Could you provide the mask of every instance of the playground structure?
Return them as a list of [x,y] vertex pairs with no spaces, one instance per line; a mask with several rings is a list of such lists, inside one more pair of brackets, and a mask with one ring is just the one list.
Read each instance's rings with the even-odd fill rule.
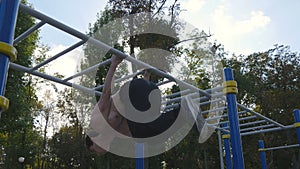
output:
[[300,148],[300,110],[296,109],[298,110],[294,110],[294,119],[295,121],[294,126],[296,129],[298,140],[298,144],[288,145],[281,146],[275,147],[273,147],[265,148],[263,140],[259,140],[258,143],[259,148],[258,151],[259,151],[262,165],[262,169],[267,169],[266,153],[264,152],[269,151],[270,151],[282,149],[293,148]]
[[[226,107],[222,107],[217,110],[209,110],[201,112],[204,114],[214,111],[227,111],[227,113],[214,118],[224,119],[220,123],[214,126],[217,130],[219,141],[219,147],[221,168],[224,169],[222,143],[222,138],[224,141],[226,168],[236,168],[241,169],[245,168],[244,163],[241,136],[252,135],[262,133],[289,129],[296,128],[297,131],[299,144],[294,145],[291,147],[299,147],[300,141],[300,114],[299,110],[294,110],[295,121],[295,125],[283,125],[250,109],[243,105],[236,102],[237,84],[234,80],[233,74],[231,68],[225,68],[224,73],[225,81],[222,87],[218,87],[211,89],[203,90],[195,87],[155,68],[130,56],[123,53],[118,50],[111,47],[70,27],[24,5],[20,4],[19,0],[2,0],[0,3],[0,76],[0,112],[8,109],[9,105],[8,99],[4,97],[7,71],[9,67],[13,69],[21,71],[58,83],[86,92],[95,92],[95,88],[90,88],[70,82],[74,78],[79,77],[90,71],[109,64],[111,60],[106,60],[69,77],[62,79],[39,72],[38,69],[50,63],[56,59],[62,57],[69,52],[83,45],[88,41],[92,42],[96,46],[122,58],[134,64],[147,68],[152,68],[156,74],[160,75],[168,79],[170,82],[175,80],[177,82],[191,90],[186,94],[199,93],[203,96],[197,99],[201,100],[202,105],[206,105],[211,104],[212,91],[219,92],[218,99],[227,101]],[[26,67],[12,62],[16,59],[16,51],[13,45],[28,37],[32,33],[41,28],[47,24],[79,39],[79,41],[66,49],[33,67]],[[18,9],[26,13],[39,20],[39,22],[19,36],[13,39],[15,25]],[[136,149],[137,158],[136,163],[136,168],[140,169],[144,168],[143,153],[144,149],[143,144],[137,144]],[[266,166],[264,152],[272,148],[264,148],[262,140],[259,142],[262,160],[262,167]],[[101,95],[100,91],[95,93]],[[281,147],[287,148],[292,146]],[[222,94],[224,93],[226,97]]]

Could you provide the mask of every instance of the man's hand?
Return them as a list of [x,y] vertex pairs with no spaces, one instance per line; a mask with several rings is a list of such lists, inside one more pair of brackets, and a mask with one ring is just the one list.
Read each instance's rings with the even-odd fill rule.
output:
[[151,72],[150,74],[150,69],[145,69],[144,72],[143,77],[144,75],[144,79],[149,81],[150,79]]

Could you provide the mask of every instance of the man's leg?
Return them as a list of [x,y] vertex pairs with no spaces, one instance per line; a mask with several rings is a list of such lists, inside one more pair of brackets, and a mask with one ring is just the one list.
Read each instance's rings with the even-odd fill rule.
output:
[[180,108],[176,108],[176,109],[171,110],[161,114],[158,118],[151,122],[147,123],[139,123],[128,120],[127,120],[129,128],[131,132],[133,137],[139,138],[143,138],[152,137],[160,134],[164,132],[170,127],[171,127],[176,120],[179,113]]

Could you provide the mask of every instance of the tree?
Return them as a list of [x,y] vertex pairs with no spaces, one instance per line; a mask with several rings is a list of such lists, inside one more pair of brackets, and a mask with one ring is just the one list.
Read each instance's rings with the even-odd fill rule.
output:
[[[18,161],[18,157],[23,156],[25,157],[25,163],[32,166],[35,160],[34,158],[37,152],[36,147],[39,143],[40,138],[38,134],[33,130],[33,115],[31,110],[37,105],[36,103],[37,99],[35,93],[35,91],[30,81],[23,72],[20,72],[10,69],[8,73],[8,76],[6,88],[6,96],[10,101],[10,107],[8,111],[2,114],[0,127],[0,131],[2,136],[0,141],[5,154],[7,155],[4,162],[5,168],[12,168],[17,167],[16,164]],[[38,32],[35,32],[30,36],[20,42],[15,46],[18,52],[18,58],[16,63],[26,66],[30,66],[32,63],[30,58],[34,51],[37,46],[38,38]],[[15,31],[15,36],[19,35],[29,28],[35,24],[35,20],[30,16],[22,12],[19,12]],[[22,3],[27,4],[26,0],[22,0]],[[35,137],[36,141],[33,140]]]
[[[174,55],[170,55],[170,53],[159,51],[157,53],[155,49],[159,49],[166,51],[171,51],[174,49],[174,45],[178,40],[178,35],[177,31],[179,30],[181,25],[178,20],[178,17],[181,10],[180,5],[177,0],[175,0],[168,5],[167,0],[145,0],[137,2],[132,0],[124,1],[120,1],[110,0],[108,4],[109,8],[112,12],[114,18],[122,18],[122,24],[124,25],[125,31],[123,35],[123,42],[128,46],[129,50],[129,55],[136,57],[141,60],[149,64],[159,68],[167,72],[169,72],[172,65],[176,59]],[[159,60],[162,63],[153,62],[153,61]],[[139,54],[136,53],[140,50]],[[169,15],[169,18],[165,17]],[[150,49],[152,50],[145,50]]]
[[[183,76],[188,78],[189,82],[196,81],[195,86],[202,88],[207,88],[213,85],[208,78],[208,74],[205,70],[203,65],[212,61],[207,59],[204,64],[204,58],[211,58],[210,48],[212,44],[208,42],[209,35],[203,32],[196,31],[191,33],[192,35],[186,39],[179,39],[178,31],[185,26],[177,20],[181,10],[179,2],[175,0],[169,3],[165,0],[128,1],[117,1],[111,0],[103,12],[98,16],[98,20],[90,28],[89,35],[111,46],[117,45],[121,51],[126,51],[132,56],[163,70],[167,72],[172,72],[172,67],[177,60],[181,55],[185,55],[188,63],[187,70],[191,72],[184,72]],[[108,59],[110,56],[105,54],[108,51],[102,51],[94,47],[92,43],[85,46],[85,57],[82,66],[85,68]],[[147,159],[146,165],[150,168],[156,168],[160,166],[164,157],[169,160],[176,161],[180,158],[184,159],[176,166],[183,166],[188,164],[187,159],[188,153],[180,153],[176,156],[171,157],[172,151],[166,155],[170,158],[162,155]],[[100,68],[96,72],[92,72],[93,75],[81,80],[82,85],[88,83],[92,86],[98,86],[104,83],[108,67]],[[103,165],[107,164],[103,160],[114,161],[109,166],[115,168],[120,168],[129,164],[127,158],[122,158],[109,154],[100,159]],[[190,145],[198,139],[189,137],[184,142],[184,147],[190,154],[197,155],[203,153],[196,150],[195,154],[191,153],[194,149],[190,149]],[[193,46],[189,48],[186,45],[184,49],[181,44],[192,41]],[[123,75],[128,72],[121,68]],[[164,16],[165,13],[170,17],[168,20]],[[159,31],[157,30],[167,30],[168,33]],[[134,72],[140,67],[133,67]],[[204,50],[204,46],[209,48]],[[215,149],[216,145],[211,147]],[[195,161],[200,160],[198,157]],[[91,78],[95,77],[95,81]],[[169,7],[167,4],[172,4]],[[200,165],[196,162],[191,162]]]
[[[209,36],[203,31],[199,32],[196,28],[190,35],[185,42],[179,45],[178,50],[179,55],[183,58],[181,70],[179,78],[184,81],[197,87],[202,90],[218,86],[222,81],[222,71],[220,59],[225,54],[222,48],[218,48],[222,45],[217,45],[209,42],[208,38]],[[174,148],[163,154],[163,159],[167,164],[167,168],[219,168],[218,155],[218,145],[216,135],[211,136],[205,143],[201,144],[198,143],[199,132],[197,130],[195,126],[194,126],[187,136]],[[201,106],[202,111],[208,110],[212,104],[207,106]]]
[[85,134],[83,129],[87,116],[87,110],[84,104],[77,104],[75,97],[78,96],[74,94],[74,89],[66,89],[60,92],[58,96],[56,116],[60,116],[60,120],[65,119],[63,125],[58,132],[55,133],[49,141],[48,149],[49,149],[48,155],[47,168],[80,168],[85,169],[96,165],[95,156],[90,154],[85,146]]
[[[299,68],[300,58],[298,52],[292,52],[288,46],[279,45],[273,46],[275,47],[264,52],[255,53],[248,56],[240,56],[227,61],[227,64],[235,69],[235,73],[236,79],[239,85],[239,90],[238,99],[243,103],[254,108],[258,112],[276,121],[286,125],[294,123],[292,114],[292,110],[300,106],[298,101],[300,97],[299,92],[299,75],[300,70]],[[273,168],[300,167],[297,159],[299,156],[299,151],[294,151],[294,153],[287,153],[291,151],[280,151],[283,153],[271,152],[267,153],[269,163],[269,167]],[[255,143],[258,138],[264,139],[266,145],[277,146],[287,144],[295,144],[296,140],[295,133],[288,130],[270,134],[268,133],[251,137]],[[254,144],[245,150],[246,154],[253,154],[253,147],[258,145]],[[279,163],[277,159],[285,159]],[[245,156],[246,160],[254,157],[249,157]],[[249,143],[253,141],[247,139]],[[254,164],[246,164],[250,166]]]

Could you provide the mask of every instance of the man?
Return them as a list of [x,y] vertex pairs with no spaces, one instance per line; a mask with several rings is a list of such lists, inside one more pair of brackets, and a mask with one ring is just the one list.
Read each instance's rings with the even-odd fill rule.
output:
[[[105,154],[109,148],[111,143],[117,135],[115,131],[125,136],[137,138],[148,138],[162,133],[172,125],[178,116],[179,109],[174,109],[166,113],[160,113],[161,105],[161,95],[157,86],[149,81],[150,76],[150,72],[145,71],[143,79],[139,78],[134,79],[131,81],[124,84],[116,94],[112,95],[112,84],[113,76],[118,66],[122,61],[122,59],[113,55],[111,59],[111,64],[106,77],[101,97],[94,109],[92,113],[90,125],[92,132],[88,133],[86,140],[86,144],[89,150],[99,155]],[[140,122],[127,118],[142,115],[142,113],[146,112],[145,116],[150,117],[155,116],[154,120]]]

